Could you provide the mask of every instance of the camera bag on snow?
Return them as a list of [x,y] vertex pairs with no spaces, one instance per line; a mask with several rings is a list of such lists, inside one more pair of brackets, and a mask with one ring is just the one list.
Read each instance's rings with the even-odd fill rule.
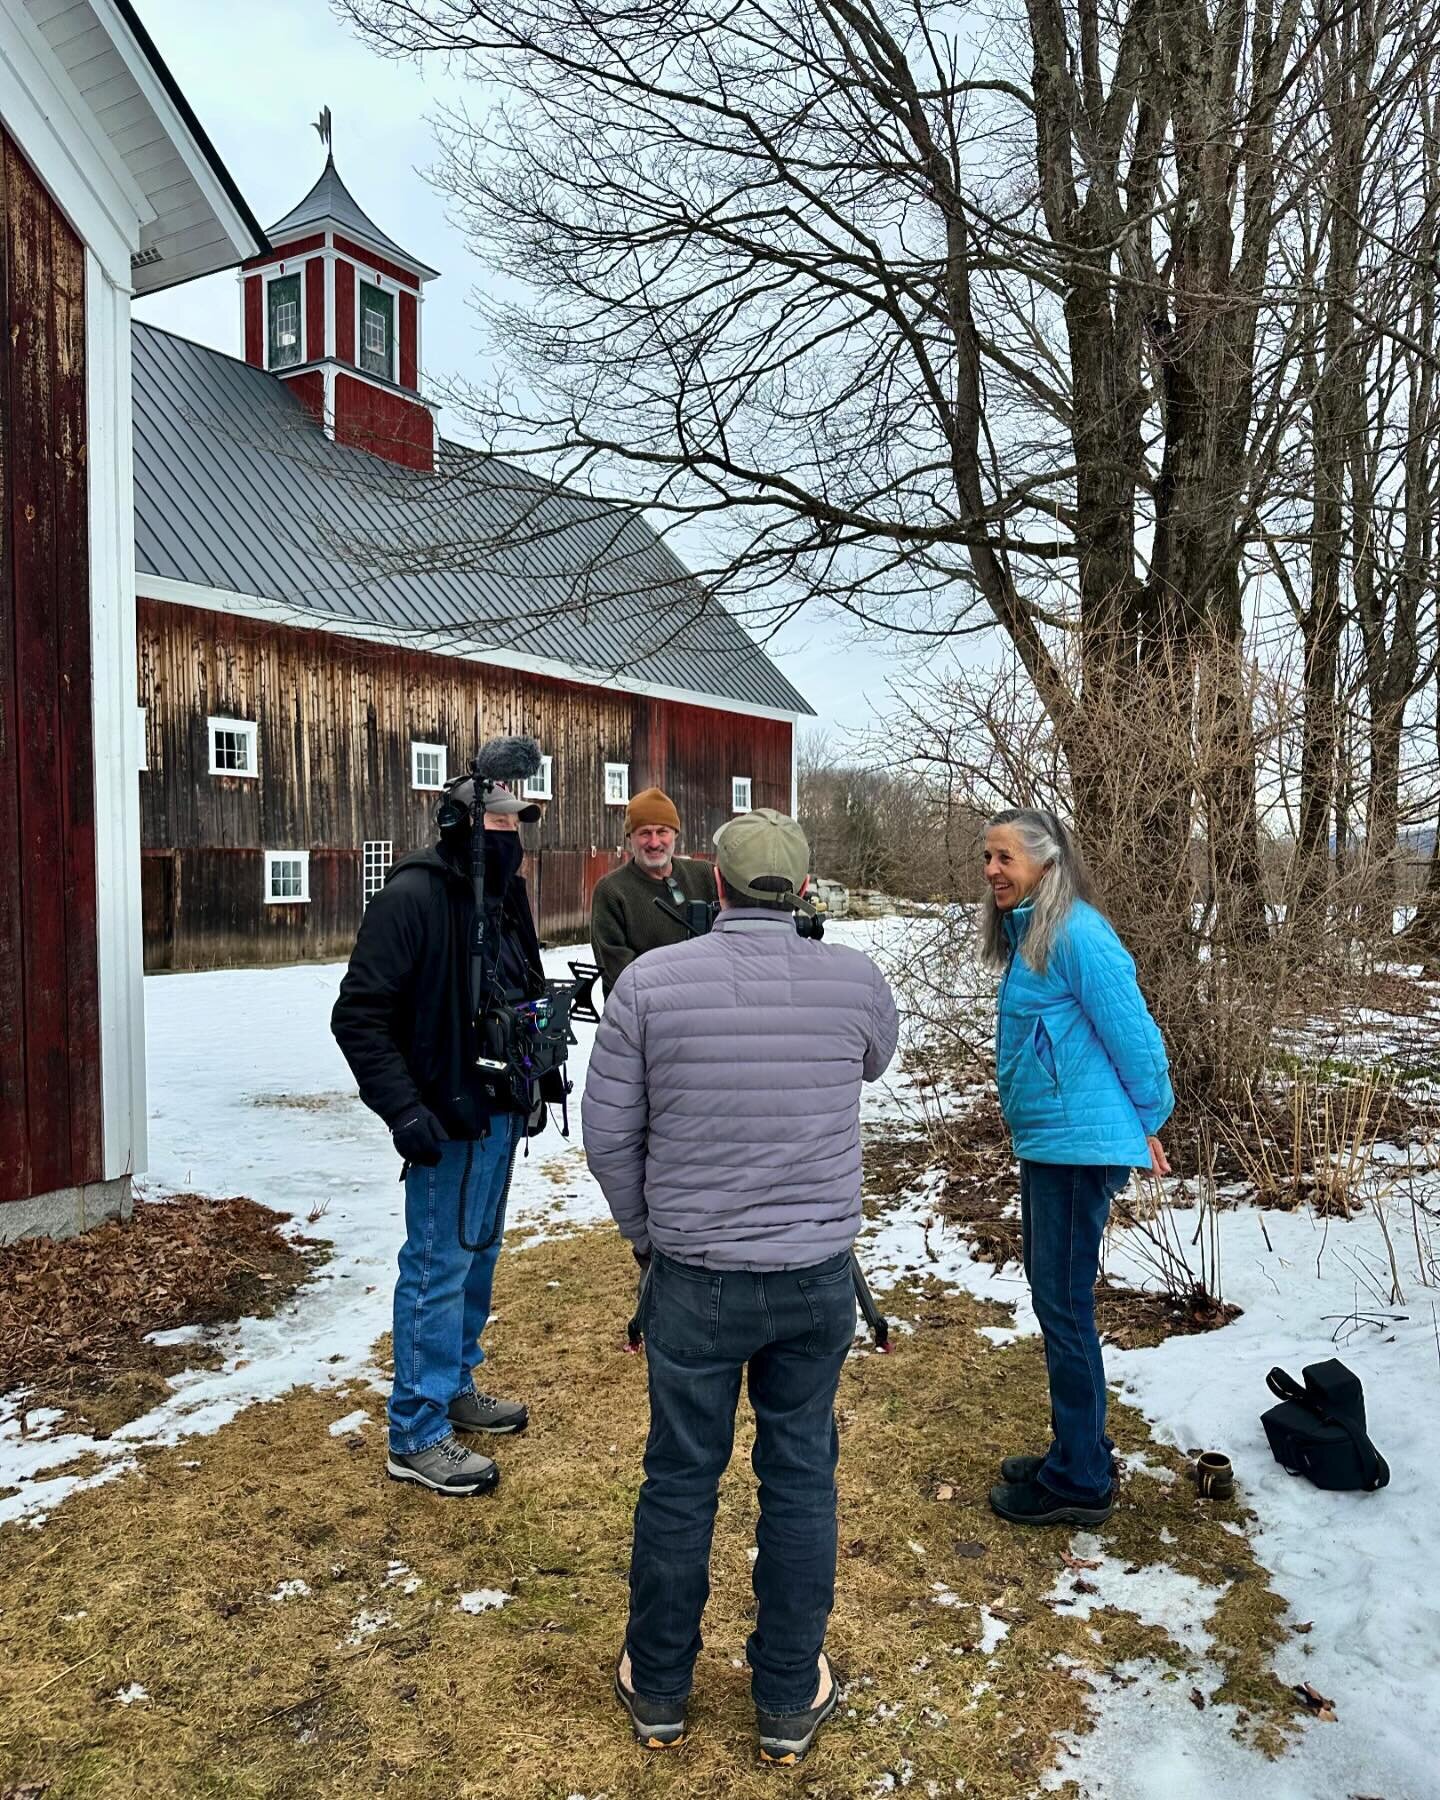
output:
[[1271,1368],[1266,1383],[1281,1403],[1262,1414],[1262,1423],[1275,1458],[1291,1475],[1304,1475],[1318,1487],[1329,1491],[1378,1490],[1390,1481],[1389,1467],[1367,1437],[1363,1391],[1358,1376],[1334,1358],[1303,1368],[1303,1386],[1280,1367]]

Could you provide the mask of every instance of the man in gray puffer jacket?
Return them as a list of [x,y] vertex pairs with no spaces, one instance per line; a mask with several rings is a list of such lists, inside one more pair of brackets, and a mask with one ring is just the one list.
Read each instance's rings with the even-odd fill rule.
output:
[[581,1112],[588,1163],[646,1275],[642,1321],[647,1345],[651,1422],[632,1550],[630,1616],[615,1683],[642,1745],[660,1749],[680,1741],[699,1638],[719,1480],[730,1456],[742,1372],[757,1416],[754,1466],[762,1487],[754,1581],[758,1617],[747,1647],[764,1760],[798,1762],[838,1700],[837,1682],[821,1649],[833,1600],[836,1545],[836,1386],[856,1325],[849,1250],[861,1224],[860,1088],[883,1074],[897,1046],[897,1010],[884,977],[863,952],[798,936],[793,916],[806,882],[810,853],[798,824],[765,807],[731,820],[714,837],[721,913],[709,936],[651,951],[623,971],[608,999],[589,1063]]

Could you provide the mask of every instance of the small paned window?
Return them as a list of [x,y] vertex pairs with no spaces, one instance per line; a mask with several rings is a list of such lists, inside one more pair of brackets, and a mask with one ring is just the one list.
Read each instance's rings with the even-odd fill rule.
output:
[[391,840],[366,840],[363,845],[363,904],[367,905],[384,884],[393,861],[393,844]]
[[268,325],[268,368],[275,369],[299,363],[302,359],[301,334],[301,276],[297,274],[275,278],[267,285]]
[[308,876],[309,852],[267,851],[265,855],[265,897],[268,904],[296,904],[309,902]]
[[360,347],[359,363],[362,370],[389,380],[394,380],[394,297],[379,288],[362,281],[359,285]]
[[752,779],[748,777],[732,777],[732,813],[738,814],[752,810]]
[[607,763],[604,766],[605,800],[607,805],[616,806],[629,805],[629,764]]
[[208,718],[210,774],[253,778],[258,775],[258,728],[255,722],[216,717]]
[[553,758],[549,755],[542,755],[540,771],[534,776],[526,779],[523,785],[523,797],[533,799],[552,799],[552,778]]
[[444,745],[416,742],[412,742],[412,785],[415,789],[425,791],[438,791],[444,787],[447,776],[447,749]]

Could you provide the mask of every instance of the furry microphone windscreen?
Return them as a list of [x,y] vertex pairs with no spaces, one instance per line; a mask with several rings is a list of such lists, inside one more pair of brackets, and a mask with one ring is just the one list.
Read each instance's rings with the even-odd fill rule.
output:
[[472,764],[472,774],[481,781],[508,782],[530,779],[538,774],[542,765],[542,754],[537,740],[532,737],[513,736],[493,739],[481,747]]

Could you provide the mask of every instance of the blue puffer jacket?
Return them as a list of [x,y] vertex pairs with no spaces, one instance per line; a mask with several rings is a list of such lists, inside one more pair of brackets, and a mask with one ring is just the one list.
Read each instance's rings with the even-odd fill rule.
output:
[[1175,1106],[1164,1045],[1136,981],[1135,965],[1109,922],[1092,906],[1077,900],[1057,933],[1046,974],[1038,974],[1018,952],[1033,909],[1023,904],[1002,918],[1011,958],[1001,983],[997,1013],[996,1059],[999,1096],[1017,1157],[1028,1161],[1068,1165],[1150,1166],[1147,1136],[1157,1133]]

